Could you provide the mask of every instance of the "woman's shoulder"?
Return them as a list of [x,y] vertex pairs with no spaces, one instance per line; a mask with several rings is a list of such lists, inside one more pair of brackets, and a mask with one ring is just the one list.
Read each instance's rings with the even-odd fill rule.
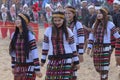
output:
[[50,26],[51,27],[47,27],[45,30],[44,35],[49,36],[50,35],[52,31],[52,27]]
[[34,32],[30,30],[28,32],[29,35],[34,35]]
[[72,31],[71,30],[68,26],[67,29],[68,31]]
[[71,29],[67,27],[67,28],[69,35],[73,35],[73,33]]
[[113,22],[112,21],[108,21],[108,25],[115,26]]
[[52,26],[50,26],[45,29],[47,30],[52,30]]
[[108,28],[112,28],[116,26],[115,25],[112,21],[108,21],[108,25],[107,23]]
[[46,30],[44,31],[48,33],[52,31],[52,26],[48,27],[45,29]]
[[35,39],[35,35],[33,31],[29,31],[28,33],[29,37],[29,40]]
[[75,25],[77,28],[83,28],[82,23],[79,21],[77,21]]
[[76,24],[82,25],[83,24],[79,21],[76,21]]

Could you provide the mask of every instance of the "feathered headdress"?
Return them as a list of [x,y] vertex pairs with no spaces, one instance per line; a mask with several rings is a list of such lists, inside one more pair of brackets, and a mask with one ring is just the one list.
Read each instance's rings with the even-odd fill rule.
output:
[[40,11],[40,8],[38,2],[37,2],[33,4],[32,8],[34,12],[36,12]]

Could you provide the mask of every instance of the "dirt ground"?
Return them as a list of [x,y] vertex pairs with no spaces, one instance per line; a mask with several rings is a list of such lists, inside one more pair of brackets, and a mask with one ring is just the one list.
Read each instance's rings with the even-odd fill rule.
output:
[[[2,39],[0,36],[0,80],[13,80],[13,76],[11,70],[11,63],[10,65],[11,60],[9,55],[8,50],[10,40],[8,36],[6,39]],[[98,73],[95,71],[93,64],[92,59],[89,55],[85,54],[84,55],[84,62],[82,63],[81,64],[80,70],[78,72],[78,80],[100,80],[99,77]],[[109,79],[110,80],[120,80],[120,79],[118,79],[118,72],[120,72],[115,65],[115,61],[114,52],[111,57],[111,62],[110,66]],[[42,29],[44,28],[40,29],[39,34],[38,49],[39,47],[39,59],[41,55],[41,46],[43,38],[44,29]],[[45,66],[41,68],[42,74],[43,72],[43,76],[42,78],[38,78],[35,80],[44,80],[45,73],[46,67],[47,66]]]

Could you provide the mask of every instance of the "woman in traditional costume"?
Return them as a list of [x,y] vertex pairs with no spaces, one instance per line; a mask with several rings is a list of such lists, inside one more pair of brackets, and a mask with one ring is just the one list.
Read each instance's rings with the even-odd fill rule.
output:
[[35,36],[32,31],[31,31],[27,28],[29,27],[28,24],[30,21],[29,17],[25,14],[20,13],[19,15],[18,13],[18,15],[15,22],[16,26],[15,32],[14,33],[11,39],[10,45],[9,48],[9,52],[11,57],[12,67],[12,71],[14,76],[14,80],[34,80],[36,79],[36,75],[38,75],[38,77],[41,77],[42,75],[40,71],[39,59],[38,54],[37,44],[36,43]]
[[120,36],[115,27],[115,26],[112,21],[109,20],[108,14],[108,10],[106,8],[103,8],[99,9],[97,14],[97,18],[92,28],[93,28],[93,32],[90,33],[89,37],[88,48],[87,53],[89,54],[90,49],[93,48],[93,57],[94,65],[96,70],[99,74],[100,76],[100,80],[108,80],[108,75],[110,62],[111,52],[111,38],[112,34],[111,36],[112,33],[116,39],[120,40]]
[[74,68],[79,68],[79,60],[78,55],[76,51],[76,44],[74,40],[74,35],[71,30],[67,27],[66,28],[66,23],[65,19],[64,12],[57,11],[52,14],[52,22],[53,26],[52,27],[48,27],[45,32],[44,37],[43,45],[42,49],[41,66],[43,66],[45,64],[47,56],[48,54],[48,59],[46,75],[45,80],[74,80],[73,77]]
[[[83,62],[83,58],[84,48],[84,32],[83,27],[81,23],[82,22],[77,21],[76,14],[76,9],[74,7],[70,6],[66,6],[65,9],[65,13],[67,20],[68,27],[71,29],[74,34],[74,37],[77,49],[77,54],[78,52],[80,62]],[[76,69],[74,75],[73,73],[74,77],[74,80],[78,79],[77,78],[76,71]]]

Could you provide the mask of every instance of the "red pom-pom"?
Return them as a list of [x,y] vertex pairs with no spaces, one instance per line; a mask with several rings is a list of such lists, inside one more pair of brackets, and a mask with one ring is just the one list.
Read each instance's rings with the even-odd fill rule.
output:
[[114,0],[107,0],[108,4],[112,4]]
[[33,4],[32,8],[34,12],[36,12],[40,11],[40,8],[38,2],[34,3],[36,4]]

